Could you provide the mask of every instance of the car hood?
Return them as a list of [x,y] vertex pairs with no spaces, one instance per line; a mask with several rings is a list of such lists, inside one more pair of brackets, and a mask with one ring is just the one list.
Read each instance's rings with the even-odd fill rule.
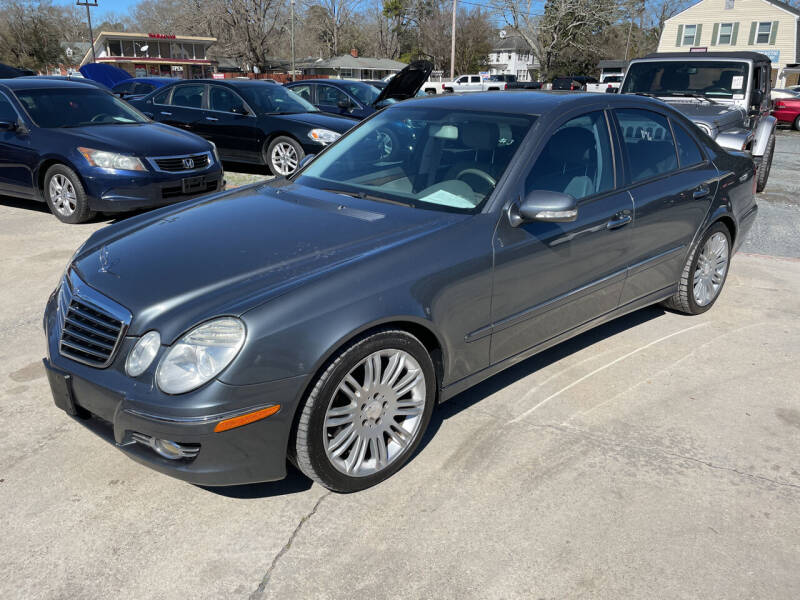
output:
[[414,208],[347,197],[290,183],[278,182],[254,186],[162,209],[108,227],[94,234],[76,256],[72,265],[86,283],[128,308],[134,316],[129,331],[134,336],[156,328],[166,341],[174,339],[188,327],[211,317],[228,314],[239,315],[276,296],[374,255],[403,245],[470,217],[466,215]]
[[743,124],[745,116],[744,110],[736,106],[725,104],[710,104],[683,100],[685,101],[668,101],[669,104],[684,114],[686,117],[695,122],[700,122],[715,126],[722,129]]
[[166,156],[210,151],[210,144],[198,136],[166,125],[149,123],[118,125],[100,125],[53,130],[67,134],[73,142],[100,150],[107,150],[141,156]]
[[307,112],[309,113],[287,114],[278,116],[283,119],[308,125],[312,127],[322,127],[342,134],[354,126],[355,122],[351,119],[324,114],[320,112]]
[[414,61],[394,76],[382,90],[380,94],[373,103],[373,106],[378,106],[383,102],[390,99],[400,101],[414,97],[423,85],[428,79],[433,68],[433,64],[428,61],[421,60],[419,61]]

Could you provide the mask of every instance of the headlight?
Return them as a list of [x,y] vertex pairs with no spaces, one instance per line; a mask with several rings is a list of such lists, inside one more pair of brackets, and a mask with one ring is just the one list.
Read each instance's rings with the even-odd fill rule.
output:
[[701,123],[695,123],[698,128],[709,136],[712,136],[712,130],[708,125]]
[[142,171],[146,170],[140,159],[134,156],[82,147],[78,147],[78,151],[84,156],[89,164],[96,167],[113,170]]
[[214,157],[215,157],[217,163],[221,162],[220,161],[219,155],[217,147],[215,143],[209,140],[210,145],[211,144]]
[[333,142],[337,140],[342,134],[325,129],[313,129],[308,133],[308,137],[312,140],[318,143],[323,144],[328,144]]
[[156,355],[161,344],[160,334],[156,331],[150,331],[141,337],[134,346],[128,355],[125,365],[125,370],[128,375],[132,377],[136,377],[140,375],[149,367]]
[[244,324],[238,319],[231,317],[223,317],[205,323],[193,329],[178,340],[160,361],[156,374],[156,382],[162,391],[169,394],[181,394],[192,390],[204,384],[220,373],[235,357],[244,343],[246,334]]

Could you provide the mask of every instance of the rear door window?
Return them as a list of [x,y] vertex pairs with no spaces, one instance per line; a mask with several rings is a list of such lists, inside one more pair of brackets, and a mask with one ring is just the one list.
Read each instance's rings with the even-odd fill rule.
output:
[[174,89],[171,102],[173,106],[192,108],[203,108],[203,99],[205,92],[205,85],[200,84],[179,85]]
[[623,143],[628,161],[631,182],[637,182],[670,173],[678,168],[678,159],[674,140],[666,116],[647,110],[637,109],[619,109],[615,111],[619,124]]
[[704,159],[701,151],[697,144],[691,136],[682,125],[673,120],[671,120],[678,152],[680,167],[682,168],[702,163]]
[[209,103],[209,109],[214,111],[225,112],[233,112],[233,110],[244,106],[244,101],[236,93],[225,87],[216,85],[210,86]]
[[319,104],[337,106],[340,100],[341,101],[349,102],[349,97],[342,91],[330,85],[319,85],[318,90]]

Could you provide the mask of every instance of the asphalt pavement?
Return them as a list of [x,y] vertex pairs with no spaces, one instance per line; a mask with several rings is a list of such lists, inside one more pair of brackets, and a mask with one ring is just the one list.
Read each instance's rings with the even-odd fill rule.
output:
[[44,304],[75,247],[107,221],[67,227],[36,205],[0,198],[0,363],[0,529],[2,536],[0,599],[146,598],[370,598],[737,598],[792,599],[800,597],[800,352],[800,210],[797,177],[800,132],[780,132],[775,164],[753,233],[734,260],[724,293],[711,311],[693,318],[653,308],[621,318],[520,364],[438,407],[422,447],[406,467],[385,483],[353,496],[332,494],[292,470],[285,481],[211,490],[176,481],[140,466],[66,417],[52,402],[40,361],[45,351],[40,321]]

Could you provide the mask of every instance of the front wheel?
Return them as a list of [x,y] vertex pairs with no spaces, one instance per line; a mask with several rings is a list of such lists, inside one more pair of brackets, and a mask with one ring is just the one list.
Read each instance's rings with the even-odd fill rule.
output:
[[433,363],[425,347],[416,337],[400,330],[384,330],[363,338],[341,351],[316,381],[302,408],[296,431],[294,451],[296,464],[305,474],[329,489],[340,492],[355,492],[372,486],[391,476],[407,462],[418,446],[430,420],[436,396],[436,379]]
[[296,140],[287,136],[279,136],[273,140],[268,146],[266,152],[266,162],[273,174],[277,176],[289,176],[297,170],[300,160],[305,156],[305,152]]
[[707,229],[688,257],[680,278],[678,291],[664,302],[664,306],[682,313],[695,315],[708,311],[719,296],[727,277],[731,254],[731,240],[729,230],[724,224],[717,222]]
[[774,153],[774,149],[776,141],[774,132],[770,137],[764,153],[758,166],[756,191],[760,193],[765,189],[771,168],[772,161]]
[[82,223],[92,218],[95,213],[90,209],[88,198],[80,179],[74,171],[65,165],[57,164],[50,167],[45,174],[43,192],[46,201],[52,213],[62,222],[72,224]]

